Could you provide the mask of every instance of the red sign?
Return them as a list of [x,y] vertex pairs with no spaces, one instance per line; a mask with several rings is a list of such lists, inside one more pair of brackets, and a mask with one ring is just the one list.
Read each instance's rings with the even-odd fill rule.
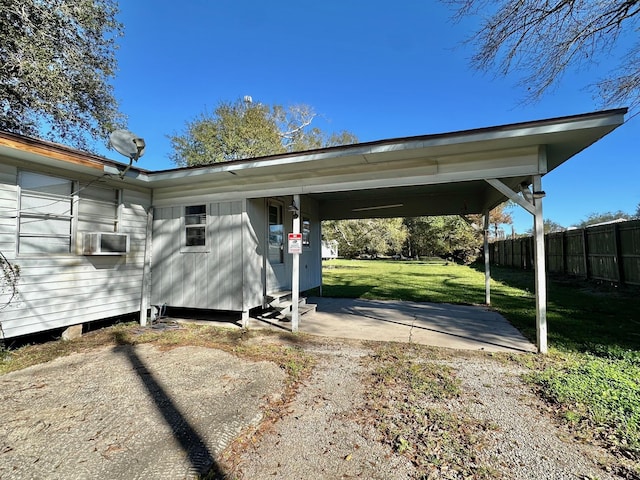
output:
[[302,254],[302,233],[288,233],[288,253],[293,254]]

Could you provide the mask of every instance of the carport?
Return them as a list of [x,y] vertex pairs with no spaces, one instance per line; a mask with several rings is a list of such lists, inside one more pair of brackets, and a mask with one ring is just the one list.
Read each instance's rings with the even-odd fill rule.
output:
[[[293,196],[293,203],[289,208],[300,210],[305,195],[312,198],[319,204],[320,220],[364,218],[484,214],[486,289],[486,303],[490,304],[490,271],[488,253],[488,212],[509,198],[532,215],[535,238],[535,271],[537,350],[542,353],[547,353],[546,284],[542,203],[544,195],[542,177],[624,123],[625,108],[564,117],[440,134],[399,138],[254,159],[249,161],[231,162],[190,170],[159,172],[152,174],[155,185],[171,182],[177,188],[207,177],[208,199],[222,199],[240,189],[246,197]],[[297,310],[299,269],[298,255],[293,254],[292,282],[293,310],[292,329],[297,332],[299,319]],[[293,219],[292,233],[300,233],[300,217]],[[190,202],[190,194],[188,190],[181,196],[182,202]]]
[[[511,200],[531,214],[535,241],[535,279],[537,347],[540,353],[547,353],[546,276],[544,247],[542,177],[610,132],[623,123],[626,108],[580,115],[442,134],[389,140],[348,147],[316,154],[299,174],[291,171],[286,175],[300,183],[293,193],[299,206],[300,194],[309,194],[319,201],[322,220],[335,219],[482,214],[484,218],[485,286],[485,302],[490,305],[490,266],[488,254],[488,212],[506,200]],[[294,312],[292,329],[297,330],[297,316]],[[299,227],[294,220],[294,232],[299,231]]]

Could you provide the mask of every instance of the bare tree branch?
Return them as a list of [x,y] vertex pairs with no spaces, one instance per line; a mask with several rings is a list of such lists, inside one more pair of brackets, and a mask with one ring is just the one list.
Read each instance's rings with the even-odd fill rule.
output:
[[[636,32],[640,21],[640,0],[500,0],[493,2],[482,0],[442,0],[455,9],[454,19],[459,20],[466,16],[487,13],[472,41],[478,49],[472,58],[472,65],[481,71],[497,70],[502,76],[514,72],[522,74],[520,84],[527,89],[527,101],[536,101],[549,89],[558,83],[568,68],[582,69],[597,65],[599,60],[606,56],[617,54],[621,39],[631,32]],[[627,49],[626,54],[620,57],[620,66],[595,86],[605,105],[612,106],[627,102],[634,106],[640,106],[640,92],[637,78],[639,69],[640,48],[637,43]]]

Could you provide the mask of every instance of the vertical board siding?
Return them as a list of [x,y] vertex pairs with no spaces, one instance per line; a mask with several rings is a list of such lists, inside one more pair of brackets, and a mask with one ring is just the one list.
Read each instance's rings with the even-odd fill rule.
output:
[[[6,218],[5,212],[12,211],[15,217],[18,199],[17,178],[14,173],[11,184],[0,183],[0,223],[3,227],[0,237],[0,247],[11,253],[21,272],[18,288],[18,297],[9,305],[0,311],[0,322],[6,338],[34,333],[131,313],[139,311],[144,259],[144,240],[146,236],[146,217],[150,202],[150,192],[124,191],[119,231],[131,235],[131,250],[129,254],[120,256],[46,255],[16,255],[17,223]],[[0,179],[6,182],[8,175],[6,166],[0,166]],[[81,242],[81,232],[75,241]]]
[[208,248],[206,252],[189,252],[182,249],[183,236],[181,219],[185,206],[156,208],[153,225],[152,282],[152,304],[157,305],[165,304],[169,306],[190,308],[241,311],[243,307],[243,271],[242,260],[243,238],[243,201],[237,201],[212,203],[208,205],[206,239]]
[[[640,285],[640,220],[627,221],[547,234],[545,238],[547,268],[549,272],[630,285]],[[526,268],[528,251],[525,245],[532,243],[532,238],[495,241],[490,246],[490,259],[493,264]]]
[[258,199],[247,199],[246,204],[245,231],[243,260],[244,266],[244,284],[245,297],[244,301],[246,310],[263,305],[266,288],[265,282],[266,280],[264,268],[264,255],[266,251],[266,237],[267,225],[266,208],[264,199],[260,198]]
[[301,199],[301,209],[304,217],[308,217],[311,223],[310,247],[303,247],[303,252],[300,259],[300,290],[303,291],[312,289],[320,286],[322,281],[321,234],[321,223],[319,219],[319,208],[317,202],[309,197],[303,196]]

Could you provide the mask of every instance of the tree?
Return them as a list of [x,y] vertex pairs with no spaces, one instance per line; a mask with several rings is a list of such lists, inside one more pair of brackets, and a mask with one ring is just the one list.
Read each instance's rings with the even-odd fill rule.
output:
[[81,149],[90,150],[93,139],[106,139],[112,130],[123,125],[124,118],[119,112],[110,81],[116,71],[115,41],[122,33],[122,25],[115,19],[118,9],[114,0],[0,0],[0,130],[65,142]]
[[[18,283],[20,276],[20,270],[19,266],[10,262],[1,251],[0,253],[0,297],[4,297],[0,303],[0,310],[8,306],[18,294]],[[2,325],[0,322],[0,334],[4,338],[4,333],[2,329]]]
[[579,69],[597,65],[602,58],[614,56],[618,46],[627,38],[632,39],[631,45],[618,60],[618,65],[596,84],[591,86],[598,92],[606,105],[618,105],[629,103],[631,107],[640,106],[640,43],[636,42],[638,21],[640,17],[640,0],[615,0],[601,1],[567,0],[443,0],[456,8],[456,18],[482,13],[484,16],[480,28],[470,38],[477,46],[477,51],[472,58],[472,65],[480,70],[487,71],[497,68],[503,76],[513,71],[523,73],[521,84],[528,89],[528,100],[536,100],[547,90],[558,83],[566,69],[572,66]]
[[472,224],[461,216],[453,215],[441,216],[404,218],[404,222],[408,230],[408,237],[405,247],[405,254],[409,257],[454,257],[459,260],[468,263],[477,257],[482,241],[481,230],[474,228]]
[[306,105],[294,105],[286,108],[279,105],[270,106],[260,103],[254,103],[249,96],[234,102],[220,102],[212,113],[205,112],[192,121],[187,122],[185,132],[178,134],[169,135],[173,151],[170,157],[178,166],[191,166],[271,155],[288,152],[294,152],[357,142],[357,137],[346,131],[329,134],[311,126],[316,115],[312,108]]
[[[544,219],[543,224],[543,229],[545,234],[550,233],[562,232],[566,230],[566,228],[556,222],[549,219]],[[534,234],[534,229],[532,228],[526,231],[528,235],[533,236]]]
[[[489,213],[489,233],[493,239],[503,238],[505,235],[504,230],[500,225],[512,225],[513,221],[511,213],[505,210],[507,210],[516,204],[510,201],[506,201],[493,209]],[[466,218],[480,230],[484,224],[483,215],[468,215]]]
[[341,256],[353,258],[361,254],[380,255],[395,254],[400,252],[407,237],[407,230],[401,218],[385,218],[381,219],[344,220],[323,222],[322,229],[325,240],[336,240],[338,244],[338,250]]
[[615,212],[592,213],[588,215],[585,219],[574,225],[575,227],[582,228],[592,225],[619,220],[630,220],[632,217],[628,214],[619,210]]

